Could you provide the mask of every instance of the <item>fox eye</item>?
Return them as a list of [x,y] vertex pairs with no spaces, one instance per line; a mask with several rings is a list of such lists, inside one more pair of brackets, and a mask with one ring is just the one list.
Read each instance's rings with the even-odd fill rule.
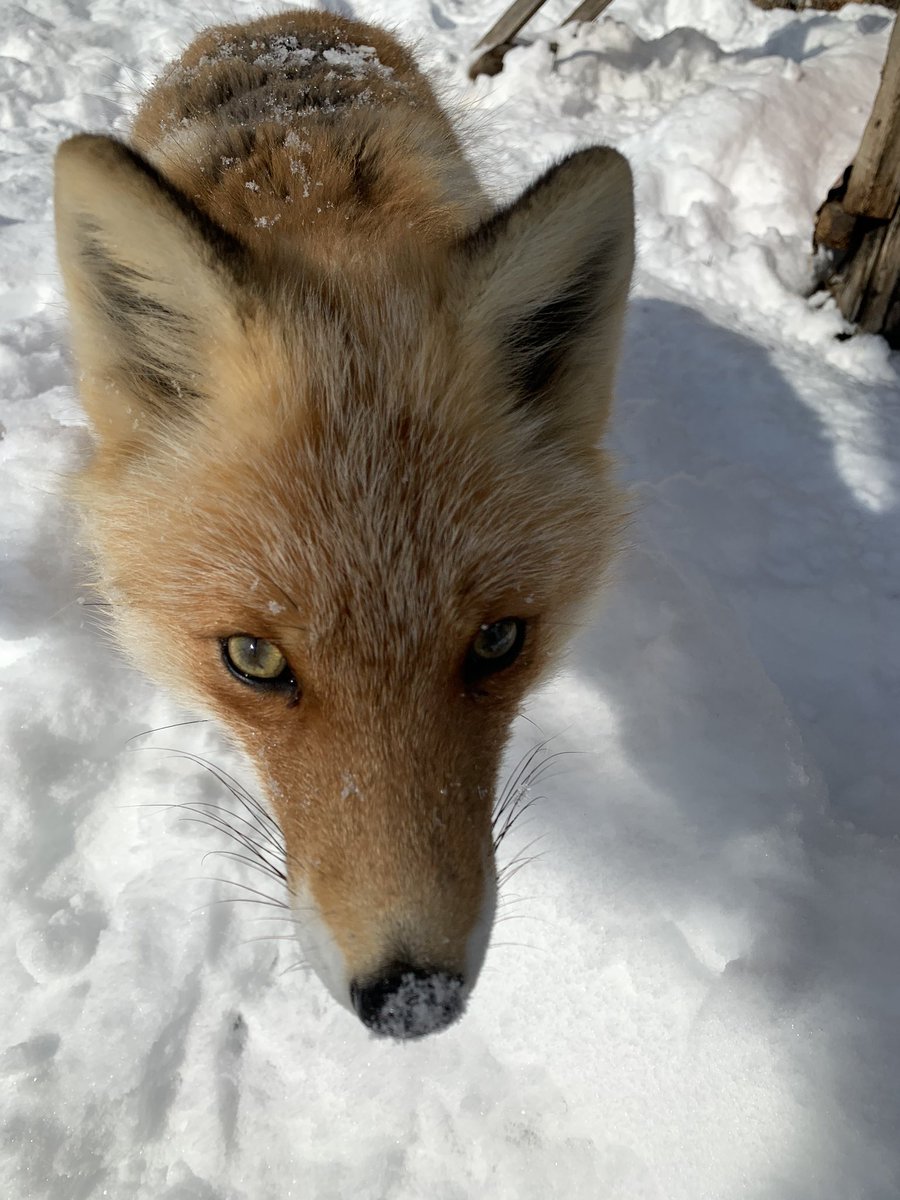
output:
[[278,647],[268,640],[247,635],[235,635],[222,640],[222,653],[226,666],[241,682],[266,687],[289,685],[294,686],[294,679],[286,659]]
[[466,659],[466,675],[473,681],[502,670],[509,666],[518,656],[524,644],[526,629],[526,621],[516,618],[506,618],[493,623],[482,625],[472,642]]

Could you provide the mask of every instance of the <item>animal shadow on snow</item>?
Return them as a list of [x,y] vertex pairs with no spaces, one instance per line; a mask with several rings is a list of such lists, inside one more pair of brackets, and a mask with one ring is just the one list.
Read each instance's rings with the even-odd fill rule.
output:
[[[817,1004],[824,994],[835,1025],[798,1049],[822,1086],[820,1138],[835,1110],[866,1114],[866,1134],[881,1141],[882,1166],[900,1173],[900,1101],[894,1076],[900,1045],[888,998],[897,981],[858,948],[878,939],[893,962],[900,956],[900,936],[872,926],[873,900],[858,903],[854,873],[865,872],[866,853],[858,833],[900,834],[900,808],[869,812],[854,801],[853,777],[871,766],[900,787],[900,741],[885,734],[884,679],[900,684],[900,654],[872,634],[870,605],[831,587],[832,579],[853,578],[865,553],[876,555],[882,580],[896,542],[896,511],[873,512],[843,479],[835,458],[836,437],[776,368],[763,345],[712,323],[687,306],[655,299],[635,300],[629,316],[611,447],[636,501],[629,544],[614,574],[598,618],[578,637],[571,661],[577,680],[612,712],[617,750],[652,798],[643,816],[615,796],[616,772],[586,831],[583,816],[554,807],[562,835],[587,870],[603,872],[602,845],[629,860],[618,868],[665,911],[667,900],[710,913],[748,904],[753,949],[737,969],[753,971],[773,1012]],[[890,388],[863,385],[835,369],[829,385],[863,397],[875,420],[874,439],[890,484],[896,484],[897,419]],[[781,863],[770,877],[743,862],[744,848],[769,837]],[[889,597],[900,595],[900,555],[893,554],[897,579],[879,583]],[[873,670],[881,671],[882,689],[873,697],[868,685]],[[813,762],[812,783],[804,787],[803,755]],[[859,1179],[879,1170],[860,1156]],[[843,831],[829,821],[853,817],[855,828]],[[875,642],[879,662],[864,653]]]

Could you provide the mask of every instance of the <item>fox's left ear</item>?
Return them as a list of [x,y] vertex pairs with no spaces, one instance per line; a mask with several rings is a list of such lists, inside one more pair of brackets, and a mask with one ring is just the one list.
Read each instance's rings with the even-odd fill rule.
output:
[[509,206],[497,212],[462,242],[464,325],[472,341],[490,355],[515,406],[535,416],[548,435],[574,449],[590,449],[598,439],[608,412],[624,313],[634,260],[634,223],[632,177],[627,161],[614,149],[599,147],[576,152],[546,173]]
[[106,136],[80,135],[64,142],[57,153],[55,201],[58,252],[69,303],[75,353],[83,378],[82,397],[98,436],[105,444],[139,444],[146,432],[186,416],[202,402],[214,376],[209,359],[211,345],[227,348],[229,337],[239,337],[243,247],[165,180],[153,166],[124,144]]

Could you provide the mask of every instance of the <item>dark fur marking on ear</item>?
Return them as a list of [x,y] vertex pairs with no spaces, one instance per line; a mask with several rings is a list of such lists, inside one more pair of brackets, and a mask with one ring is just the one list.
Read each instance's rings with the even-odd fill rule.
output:
[[171,419],[173,412],[182,417],[187,417],[195,412],[202,399],[201,394],[161,364],[156,370],[149,360],[141,368],[138,379],[142,387],[143,401],[154,415]]
[[565,369],[569,355],[579,339],[584,336],[598,313],[598,294],[603,283],[604,265],[610,253],[610,247],[600,246],[569,279],[559,293],[546,303],[528,312],[516,320],[503,336],[503,351],[509,375],[518,395],[517,406],[528,404],[548,390]]
[[167,341],[173,346],[190,338],[194,328],[189,319],[141,292],[141,284],[148,281],[146,276],[115,262],[96,238],[96,228],[86,226],[82,243],[85,265],[100,294],[104,317],[121,340],[120,357],[127,366],[130,379],[140,384],[145,402],[160,415],[177,410],[186,413],[201,400],[200,393],[166,363],[148,345],[147,330],[152,329],[154,342]]

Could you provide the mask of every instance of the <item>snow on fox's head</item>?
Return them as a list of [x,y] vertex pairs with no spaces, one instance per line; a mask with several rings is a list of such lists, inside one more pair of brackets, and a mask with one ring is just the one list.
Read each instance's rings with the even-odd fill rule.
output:
[[440,1028],[458,1014],[481,966],[493,916],[495,885],[491,817],[509,725],[534,682],[555,662],[613,547],[620,511],[597,441],[605,419],[632,256],[631,177],[617,153],[594,149],[571,156],[477,229],[453,241],[378,247],[334,267],[294,246],[255,249],[216,226],[132,151],[107,138],[77,138],[63,146],[58,163],[57,226],[85,402],[97,439],[96,455],[78,484],[105,587],[114,598],[122,643],[146,670],[219,718],[253,760],[284,836],[289,884],[307,954],[332,992],[378,1031],[406,1037]]

